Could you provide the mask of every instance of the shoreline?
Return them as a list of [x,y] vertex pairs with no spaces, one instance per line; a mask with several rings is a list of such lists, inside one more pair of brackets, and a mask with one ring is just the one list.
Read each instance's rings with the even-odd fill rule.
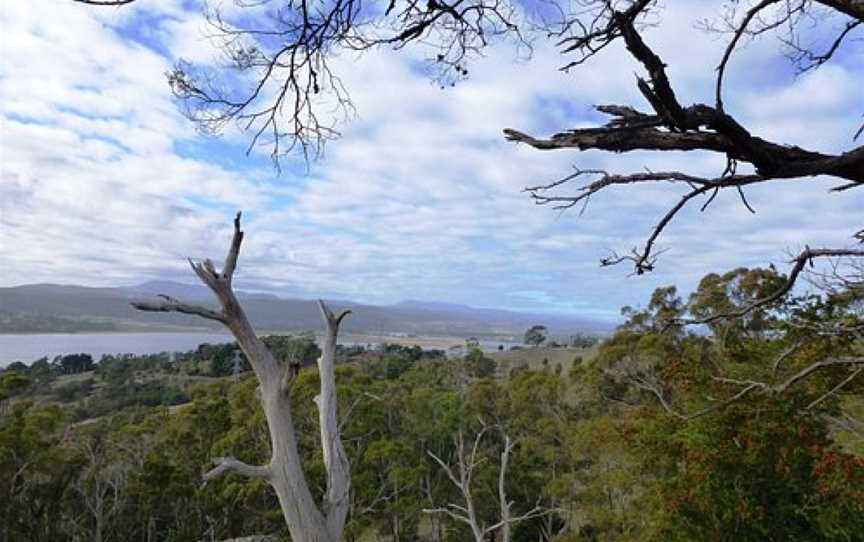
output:
[[[0,368],[16,361],[21,361],[28,364],[40,358],[73,353],[89,353],[96,359],[102,356],[130,353],[140,355],[164,352],[183,352],[194,349],[202,343],[221,344],[233,342],[235,338],[225,330],[185,330],[176,328],[169,331],[146,330],[124,331],[31,333],[0,333]],[[339,343],[345,346],[361,346],[387,344],[394,344],[408,347],[417,346],[424,350],[441,350],[447,352],[455,347],[465,349],[465,337],[445,336],[407,336],[399,334],[390,335],[386,334],[345,333],[340,336]],[[503,337],[478,337],[484,351],[495,351],[500,344],[508,349],[517,342]],[[297,335],[287,331],[267,330],[260,335]],[[315,341],[319,343],[323,335],[315,334]]]
[[92,331],[24,331],[18,332],[0,331],[0,337],[7,336],[34,336],[47,335],[56,336],[97,335],[125,335],[134,334],[139,335],[162,334],[170,333],[173,334],[221,334],[230,335],[230,332],[217,330],[203,329],[194,329],[184,330],[170,329],[158,330],[114,330]]

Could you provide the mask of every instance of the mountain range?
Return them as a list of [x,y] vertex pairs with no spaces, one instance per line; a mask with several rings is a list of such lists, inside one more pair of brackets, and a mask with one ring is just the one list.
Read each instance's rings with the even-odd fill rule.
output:
[[[219,324],[193,316],[171,313],[152,313],[137,311],[131,307],[130,301],[151,299],[158,294],[164,294],[186,301],[213,306],[217,302],[206,287],[168,281],[151,281],[132,287],[86,287],[73,285],[37,284],[0,288],[0,333],[29,333],[113,331],[172,331],[217,329]],[[551,334],[600,333],[610,331],[612,323],[584,318],[535,314],[446,303],[406,300],[393,305],[381,306],[342,301],[329,301],[334,309],[349,308],[354,314],[344,322],[343,330],[350,333],[473,336],[507,336],[520,337],[527,327],[536,324],[546,325]],[[322,324],[315,300],[282,298],[272,294],[237,291],[237,294],[252,322],[260,332],[317,330]]]

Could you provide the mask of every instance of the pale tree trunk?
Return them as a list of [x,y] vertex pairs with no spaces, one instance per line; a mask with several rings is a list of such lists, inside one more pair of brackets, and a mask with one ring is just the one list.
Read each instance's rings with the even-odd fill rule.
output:
[[[430,538],[432,542],[442,542],[443,538],[443,529],[441,524],[440,515],[434,514],[430,516],[431,528]],[[427,473],[424,477],[422,487],[427,499],[433,507],[435,504],[433,495],[432,480],[431,474]]]
[[216,467],[203,476],[205,483],[227,472],[234,472],[250,477],[264,478],[275,489],[292,540],[296,542],[336,542],[341,540],[349,507],[350,467],[342,444],[338,422],[335,377],[335,353],[339,325],[350,310],[335,315],[319,300],[319,305],[327,328],[322,355],[318,361],[322,393],[315,398],[319,413],[321,443],[327,477],[326,491],[323,502],[319,503],[313,498],[304,474],[291,412],[290,392],[297,371],[288,364],[280,364],[255,332],[233,292],[232,281],[243,237],[239,212],[234,221],[234,236],[222,271],[218,272],[209,259],[201,263],[189,262],[194,272],[216,294],[222,309],[215,311],[204,307],[186,304],[167,296],[161,296],[163,301],[156,303],[132,303],[139,310],[193,314],[223,323],[231,331],[250,363],[260,385],[262,403],[269,430],[272,452],[270,462],[262,466],[252,466],[231,458],[215,458]]
[[450,503],[443,507],[422,510],[426,513],[446,516],[465,524],[470,528],[475,542],[485,542],[489,535],[497,532],[502,542],[510,542],[510,529],[513,524],[543,515],[545,511],[538,505],[525,513],[513,518],[511,511],[513,502],[508,500],[505,487],[510,454],[515,444],[501,427],[505,443],[500,456],[499,475],[498,479],[499,519],[493,525],[486,525],[477,515],[472,489],[472,482],[475,470],[484,460],[478,456],[482,439],[490,427],[484,426],[476,435],[469,451],[466,447],[463,432],[459,431],[455,439],[456,451],[456,463],[455,468],[430,451],[426,452],[443,469],[448,478],[459,491],[462,497],[462,504]]
[[105,461],[106,452],[97,442],[86,440],[78,447],[87,461],[81,477],[75,484],[75,488],[88,515],[92,518],[93,526],[89,539],[95,542],[102,542],[106,537],[106,528],[110,526],[109,522],[121,509],[125,500],[123,493],[127,480],[129,465],[116,461],[109,462]]
[[508,501],[505,489],[506,475],[509,462],[510,453],[514,445],[509,436],[504,434],[505,443],[501,453],[498,490],[499,495],[500,517],[501,526],[500,528],[501,542],[510,542],[511,532],[511,510],[512,502]]

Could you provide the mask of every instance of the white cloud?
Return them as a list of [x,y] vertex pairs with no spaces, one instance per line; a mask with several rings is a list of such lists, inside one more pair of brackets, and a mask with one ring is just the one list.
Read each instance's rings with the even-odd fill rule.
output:
[[[826,195],[827,182],[817,179],[792,182],[782,191],[767,187],[747,191],[759,214],[751,216],[732,193],[722,194],[704,214],[697,203],[670,226],[660,242],[671,249],[654,275],[625,279],[628,269],[599,270],[596,262],[611,249],[626,250],[640,242],[682,191],[671,185],[635,187],[598,194],[581,218],[575,210],[562,214],[534,206],[520,189],[565,175],[573,163],[620,172],[682,168],[694,173],[719,174],[723,161],[706,154],[542,152],[504,142],[500,129],[510,127],[541,134],[595,122],[591,103],[642,103],[632,76],[639,69],[618,46],[568,75],[556,70],[564,61],[557,52],[541,45],[530,63],[513,63],[514,51],[500,47],[472,66],[472,79],[444,92],[411,68],[420,51],[379,51],[338,59],[334,65],[350,90],[360,116],[311,168],[309,177],[288,173],[277,179],[256,160],[234,160],[195,133],[173,105],[163,75],[173,61],[118,31],[137,17],[159,15],[147,36],[179,56],[207,62],[209,50],[200,35],[202,20],[176,2],[140,3],[134,10],[93,11],[58,0],[50,13],[35,14],[18,3],[3,8],[1,24],[5,32],[0,89],[3,164],[0,192],[0,240],[4,253],[2,284],[43,281],[97,284],[130,283],[156,276],[183,277],[186,256],[219,256],[224,249],[232,210],[247,209],[247,239],[239,281],[310,295],[331,295],[378,303],[414,298],[503,306],[611,314],[622,304],[638,304],[655,285],[676,282],[691,286],[706,272],[782,259],[786,249],[804,244],[844,244],[859,219],[863,200],[858,194]],[[807,146],[836,149],[842,142],[864,75],[841,65],[799,79],[773,74],[771,95],[765,92],[765,67],[777,65],[776,43],[754,43],[734,62],[728,88],[730,108],[760,134]],[[667,8],[664,25],[645,34],[664,56],[683,101],[712,101],[713,69],[724,43],[714,39],[680,41],[694,33],[701,6]],[[232,133],[223,146],[229,148],[238,136]],[[179,152],[185,144],[196,152]]]

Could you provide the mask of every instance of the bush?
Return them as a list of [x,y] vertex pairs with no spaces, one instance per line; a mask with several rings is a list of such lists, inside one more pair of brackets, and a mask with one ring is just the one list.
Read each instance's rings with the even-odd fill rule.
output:
[[68,403],[81,399],[86,398],[91,392],[93,388],[93,379],[80,380],[82,381],[72,382],[59,386],[54,391],[54,395],[59,402]]

